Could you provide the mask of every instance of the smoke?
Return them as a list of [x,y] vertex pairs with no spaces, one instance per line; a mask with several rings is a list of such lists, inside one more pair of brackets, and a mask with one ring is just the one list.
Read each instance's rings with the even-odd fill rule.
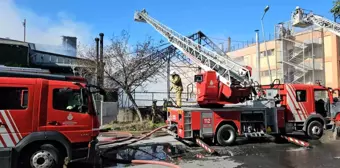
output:
[[91,31],[91,26],[83,22],[75,21],[77,20],[72,19],[72,16],[64,12],[60,12],[55,14],[57,19],[52,19],[48,16],[44,16],[29,9],[24,8],[17,6],[14,0],[0,0],[0,37],[3,38],[10,38],[10,39],[23,41],[24,37],[24,33],[23,20],[26,19],[26,41],[45,45],[37,45],[37,50],[39,46],[45,50],[51,51],[49,50],[60,50],[58,49],[53,49],[55,45],[61,46],[62,42],[62,36],[74,36],[78,38],[78,42],[85,43],[90,43]]

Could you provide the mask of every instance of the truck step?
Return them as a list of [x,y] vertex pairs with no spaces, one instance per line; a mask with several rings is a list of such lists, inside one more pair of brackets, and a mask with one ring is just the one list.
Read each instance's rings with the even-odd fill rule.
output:
[[264,137],[266,134],[263,132],[253,132],[249,133],[244,133],[245,137]]

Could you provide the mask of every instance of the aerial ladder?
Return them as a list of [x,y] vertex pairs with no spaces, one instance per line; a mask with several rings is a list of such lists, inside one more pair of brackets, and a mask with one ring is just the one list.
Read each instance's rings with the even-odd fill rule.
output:
[[299,27],[303,28],[314,25],[325,29],[337,35],[338,36],[340,36],[340,24],[339,24],[328,19],[319,15],[315,14],[311,11],[304,10],[298,7],[297,7],[295,11],[293,12],[292,17],[292,25],[295,27]]
[[140,22],[144,22],[148,23],[152,26],[161,34],[168,39],[168,41],[190,59],[194,63],[201,67],[205,71],[216,71],[216,75],[218,76],[220,81],[225,85],[229,87],[233,85],[237,85],[244,86],[251,85],[251,71],[250,67],[243,66],[231,60],[225,55],[221,55],[204,47],[185,36],[182,35],[149,16],[145,9],[141,11],[137,11],[134,16],[134,20]]

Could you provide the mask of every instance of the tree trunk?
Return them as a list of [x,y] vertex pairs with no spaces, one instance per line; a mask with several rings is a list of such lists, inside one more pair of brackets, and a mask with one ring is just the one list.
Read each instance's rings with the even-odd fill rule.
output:
[[152,120],[151,118],[153,124],[154,122],[155,124],[156,113],[157,105],[157,101],[154,101],[153,99],[152,106]]
[[143,120],[141,113],[132,95],[130,92],[125,91],[125,92],[127,95],[132,104],[133,107],[137,114],[141,123]]

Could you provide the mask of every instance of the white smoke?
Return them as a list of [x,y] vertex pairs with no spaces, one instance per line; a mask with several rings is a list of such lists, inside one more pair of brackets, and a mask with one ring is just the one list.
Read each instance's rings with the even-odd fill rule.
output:
[[85,43],[89,43],[91,39],[91,26],[85,23],[74,20],[71,16],[66,13],[62,12],[56,13],[57,19],[52,19],[46,16],[44,16],[29,9],[23,8],[17,6],[14,0],[0,0],[0,37],[3,38],[10,38],[10,39],[23,41],[24,37],[24,31],[23,22],[26,18],[26,41],[35,43],[51,45],[61,45],[63,35],[68,36],[74,36],[78,38],[78,42]]

